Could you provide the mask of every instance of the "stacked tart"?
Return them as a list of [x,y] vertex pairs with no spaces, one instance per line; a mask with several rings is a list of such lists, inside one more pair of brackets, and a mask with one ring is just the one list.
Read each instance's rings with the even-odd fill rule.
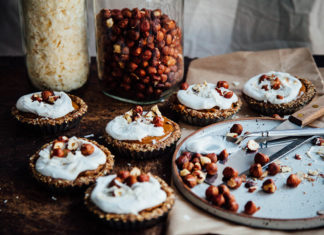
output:
[[107,148],[93,141],[82,138],[61,136],[55,140],[45,145],[30,158],[30,167],[35,178],[41,182],[57,188],[68,188],[76,186],[79,187],[87,185],[94,182],[98,177],[106,174],[113,168],[114,162],[114,157]]
[[105,138],[112,150],[114,150],[116,155],[133,158],[144,159],[153,157],[157,157],[170,152],[174,147],[181,136],[181,133],[179,125],[162,115],[156,104],[147,112],[143,112],[143,108],[141,106],[137,106],[123,115],[118,116],[108,123],[105,129]]
[[250,108],[260,113],[267,115],[271,115],[275,114],[284,115],[294,113],[312,100],[316,93],[314,85],[309,81],[305,79],[293,76],[287,73],[271,71],[267,73],[254,76],[244,85],[243,92],[243,96]]
[[61,92],[47,91],[37,92],[25,95],[19,98],[15,107],[12,108],[12,114],[18,121],[26,126],[34,128],[46,133],[54,133],[66,130],[76,126],[87,111],[87,105],[81,98]]
[[242,104],[239,98],[233,91],[229,90],[229,84],[225,81],[219,81],[217,84],[207,83],[189,85],[185,83],[181,85],[181,90],[171,97],[169,101],[171,110],[175,112],[179,118],[183,121],[193,125],[204,126],[226,119],[232,116],[240,110]]
[[117,174],[100,177],[97,180],[96,185],[90,187],[85,194],[85,203],[89,209],[91,211],[100,218],[105,220],[110,226],[117,228],[133,228],[146,227],[154,224],[165,218],[173,206],[175,198],[173,190],[159,177],[149,174],[142,173],[138,168],[134,168],[130,171],[121,171]]

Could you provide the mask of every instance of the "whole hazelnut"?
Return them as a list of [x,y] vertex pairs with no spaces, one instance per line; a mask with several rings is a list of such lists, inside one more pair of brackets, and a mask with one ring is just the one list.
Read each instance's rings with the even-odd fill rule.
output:
[[54,92],[53,91],[45,90],[46,91],[42,91],[41,95],[43,100],[47,101],[48,100],[50,96],[54,96]]
[[226,167],[225,169],[224,167],[223,174],[223,175],[225,179],[229,179],[233,177],[234,177],[234,178],[238,176],[238,171],[231,167]]
[[217,196],[219,193],[218,187],[213,185],[212,185],[208,187],[205,192],[206,197],[208,200],[212,200],[210,199],[214,196]]
[[196,163],[200,163],[200,159],[198,157],[194,157],[191,162],[195,164]]
[[184,83],[181,83],[180,88],[182,90],[187,90],[189,86],[190,85],[186,82],[182,82]]
[[182,165],[182,169],[186,169],[191,172],[193,170],[194,164],[191,162],[186,162]]
[[248,152],[256,152],[260,146],[255,140],[249,140],[247,143],[247,147],[246,147]]
[[223,184],[218,186],[219,192],[220,194],[229,195],[230,194],[230,190],[229,189],[226,185]]
[[229,92],[225,92],[224,97],[228,99],[229,99],[234,95],[233,91],[227,91]]
[[224,161],[228,158],[229,154],[226,149],[222,150],[218,155],[218,159],[222,161]]
[[241,135],[241,134],[243,131],[243,126],[240,124],[235,124],[231,127],[230,131],[231,133],[235,133],[239,135]]
[[217,166],[217,164],[215,163],[209,163],[205,165],[205,169],[206,169],[208,175],[216,175],[217,173],[217,169],[218,171]]
[[254,164],[252,164],[249,170],[249,171],[251,175],[252,176],[256,178],[257,178],[261,177],[263,173],[262,168],[262,166],[258,163]]
[[237,202],[235,201],[229,201],[226,205],[226,209],[230,210],[231,211],[236,212],[238,210],[239,206]]
[[69,138],[66,136],[60,136],[59,135],[58,140],[66,143],[67,141],[68,143]]
[[202,167],[200,163],[199,162],[195,162],[197,163],[194,163],[193,170],[202,170]]
[[229,87],[229,85],[227,81],[218,81],[217,84],[217,88],[221,88],[222,87],[226,89],[230,88]]
[[142,174],[138,176],[137,177],[138,182],[148,182],[150,180],[150,176],[147,174]]
[[94,151],[95,150],[93,145],[91,144],[82,144],[81,147],[81,151],[82,155],[86,156],[91,155]]
[[215,195],[211,197],[211,200],[213,204],[220,207],[224,205],[225,203],[225,199],[223,195],[221,194],[217,194],[219,195]]
[[267,179],[267,180],[263,182],[262,187],[263,191],[267,193],[274,193],[276,190],[276,186],[273,180],[271,179]]
[[273,176],[280,172],[281,167],[279,166],[281,165],[279,165],[274,162],[273,162],[269,164],[267,170],[268,170],[268,174],[272,176]]
[[120,186],[115,182],[118,181],[121,183],[124,181],[120,178],[118,177],[116,177],[109,183],[108,187],[112,187],[115,186],[119,188]]
[[269,156],[263,153],[258,152],[257,154],[256,152],[254,159],[255,163],[259,163],[262,166],[269,162],[270,158],[269,160]]
[[180,171],[180,176],[183,177],[184,177],[190,174],[191,173],[187,168],[186,170],[185,168]]
[[64,157],[65,155],[64,151],[62,150],[64,149],[59,148],[55,148],[54,150],[53,148],[52,155],[54,157]]
[[118,177],[123,180],[125,180],[127,177],[128,179],[128,177],[130,174],[130,172],[125,170],[124,171],[120,171],[117,173],[117,177]]
[[155,116],[153,119],[153,123],[155,127],[163,127],[164,123],[163,119],[161,118],[163,117]]
[[206,178],[206,174],[200,170],[196,170],[192,172],[192,175],[196,177],[197,179],[197,183],[199,184],[203,183]]
[[133,175],[130,175],[130,176],[125,179],[127,180],[125,180],[127,185],[130,187],[134,184],[137,183],[137,176]]
[[212,163],[216,163],[218,159],[217,160],[217,155],[214,153],[210,153],[205,156],[208,157],[211,161]]
[[185,155],[181,155],[181,156],[177,158],[176,162],[178,166],[178,168],[182,169],[182,167],[185,162],[189,162],[189,160],[188,156]]
[[250,215],[254,214],[256,212],[261,208],[259,207],[257,207],[253,201],[249,201],[245,204],[244,209],[244,213]]
[[301,179],[295,174],[291,174],[287,179],[287,186],[292,187],[296,187],[301,183]]
[[143,107],[138,105],[136,106],[132,109],[133,113],[141,115],[143,114]]
[[184,180],[185,184],[191,188],[195,187],[196,186],[198,182],[196,177],[190,174],[186,176],[185,175]]
[[236,189],[240,187],[242,183],[242,181],[241,177],[233,177],[228,180],[227,181],[227,186],[232,189]]

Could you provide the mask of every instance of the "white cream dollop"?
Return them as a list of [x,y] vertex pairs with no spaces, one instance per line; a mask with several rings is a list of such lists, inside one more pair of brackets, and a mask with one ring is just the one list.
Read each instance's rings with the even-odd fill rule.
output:
[[[257,75],[253,77],[248,81],[244,84],[243,93],[252,98],[259,101],[268,102],[274,104],[278,104],[287,103],[294,100],[298,97],[300,89],[302,85],[301,81],[288,73],[270,71],[270,72],[262,74]],[[278,77],[281,83],[281,87],[277,90],[271,89],[268,90],[262,89],[262,86],[267,85],[270,89],[270,81],[265,80],[259,83],[259,79],[261,75],[265,75],[269,76],[273,75],[276,77]],[[283,96],[283,99],[277,99],[277,95]]]
[[107,124],[106,129],[105,129],[108,134],[115,139],[120,140],[136,140],[140,141],[144,138],[148,136],[160,136],[164,135],[164,131],[163,127],[156,127],[148,120],[142,117],[139,119],[128,123],[128,121],[121,115],[122,116],[118,116],[112,120]]
[[50,145],[43,149],[39,153],[39,157],[36,162],[36,166],[35,167],[38,172],[45,176],[49,176],[53,178],[58,178],[68,180],[75,180],[81,172],[89,170],[93,170],[97,169],[99,165],[106,163],[106,156],[104,152],[95,145],[89,142],[79,138],[75,137],[71,137],[70,140],[72,139],[78,142],[79,147],[80,146],[85,143],[90,144],[94,146],[94,151],[91,155],[85,156],[81,154],[80,148],[74,152],[69,152],[67,156],[62,158],[58,157],[50,157],[52,146]]
[[[222,96],[215,90],[216,86],[215,84],[207,83],[205,84],[194,84],[189,86],[187,90],[179,90],[177,93],[177,97],[180,103],[190,108],[197,110],[209,109],[213,108],[217,106],[221,109],[228,109],[232,107],[232,104],[238,101],[238,98],[234,92],[233,96],[230,98],[226,98]],[[231,91],[222,87],[220,89],[222,93]],[[193,89],[195,86],[199,86],[199,91]]]
[[[161,186],[157,179],[150,175],[150,180],[147,182],[138,182],[134,184],[130,187],[125,184],[120,183],[119,186],[122,187],[118,189],[116,186],[108,188],[109,183],[117,176],[115,175],[109,175],[109,176],[98,177],[96,185],[91,193],[90,198],[94,204],[98,206],[101,210],[108,213],[127,214],[136,214],[141,211],[149,208],[154,207],[162,203],[166,200],[167,196],[165,191],[161,189]],[[114,190],[118,190],[121,195],[117,196],[113,195]]]
[[36,92],[34,93],[28,94],[23,96],[19,98],[16,104],[16,108],[20,111],[25,112],[32,113],[42,117],[51,118],[59,118],[66,115],[74,110],[71,98],[64,92],[54,92],[55,96],[61,97],[57,99],[54,103],[55,104],[50,104],[43,102],[34,101],[30,98],[35,94],[40,95],[41,97],[41,92]]

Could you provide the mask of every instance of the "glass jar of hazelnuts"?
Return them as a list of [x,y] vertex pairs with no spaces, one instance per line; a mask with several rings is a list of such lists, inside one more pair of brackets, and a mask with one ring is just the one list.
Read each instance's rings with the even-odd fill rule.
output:
[[182,27],[183,23],[183,0],[139,0],[135,1],[123,0],[94,0],[94,9],[96,29],[96,38],[97,58],[98,76],[102,84],[102,88],[105,94],[116,99],[132,103],[143,104],[155,103],[160,101],[173,92],[177,88],[183,77],[184,62],[183,53]]

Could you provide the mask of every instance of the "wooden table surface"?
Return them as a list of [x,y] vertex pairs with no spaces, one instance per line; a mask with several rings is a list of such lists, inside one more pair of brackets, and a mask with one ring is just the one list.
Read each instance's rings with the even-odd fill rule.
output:
[[[60,234],[92,234],[96,233],[107,234],[165,234],[167,224],[163,222],[151,228],[134,231],[111,230],[88,212],[83,203],[83,192],[64,193],[51,192],[37,183],[32,177],[29,171],[28,164],[28,158],[44,144],[56,137],[48,135],[44,136],[21,129],[10,115],[10,110],[20,96],[37,90],[30,85],[27,75],[23,57],[0,57],[0,161],[0,234],[29,234],[33,233]],[[91,62],[91,72],[87,84],[79,90],[71,93],[83,98],[89,107],[87,115],[83,119],[78,127],[63,134],[70,136],[81,136],[94,134],[97,141],[103,143],[100,138],[108,121],[130,109],[132,105],[114,100],[109,98],[102,93],[98,82],[94,60]],[[166,156],[157,160],[141,161],[141,162],[115,158],[115,166],[114,171],[136,165],[145,171],[149,171],[160,176],[170,183],[171,177],[171,156]],[[319,66],[323,65],[323,57],[315,57]]]

